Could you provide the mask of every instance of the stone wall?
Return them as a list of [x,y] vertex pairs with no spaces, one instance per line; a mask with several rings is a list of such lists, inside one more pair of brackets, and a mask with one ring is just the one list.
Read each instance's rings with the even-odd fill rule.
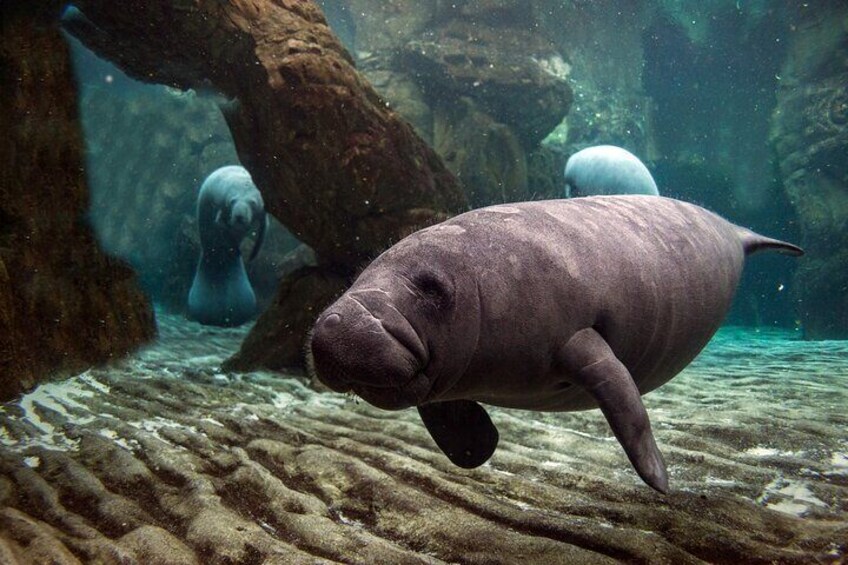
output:
[[[588,146],[602,144],[612,144],[624,147],[646,160],[657,158],[652,120],[654,107],[651,98],[644,92],[642,81],[644,54],[642,32],[654,11],[651,2],[630,2],[625,5],[613,0],[603,0],[591,2],[560,2],[552,0],[541,0],[533,3],[543,27],[567,59],[569,83],[574,90],[574,102],[560,124],[545,141],[545,146],[562,155],[563,162],[573,153]],[[563,187],[560,181],[557,196],[561,196]]]
[[0,344],[0,401],[9,399],[51,375],[78,371],[120,356],[155,337],[155,324],[150,304],[138,289],[131,268],[101,252],[84,218],[88,203],[81,131],[77,113],[76,87],[71,71],[69,54],[56,22],[56,13],[49,4],[2,4],[2,46],[0,52],[2,137],[0,155]]
[[806,336],[814,339],[831,338],[848,339],[848,91],[848,6],[844,2],[823,0],[796,7],[788,57],[783,65],[777,105],[772,115],[771,141],[777,155],[786,192],[798,214],[805,247],[808,253],[796,277],[801,300],[801,314]]
[[462,184],[472,208],[503,202],[558,196],[562,183],[550,180],[562,177],[562,161],[540,144],[557,125],[572,105],[572,93],[567,76],[571,68],[549,32],[541,27],[547,14],[533,6],[507,2],[424,2],[407,5],[401,13],[393,6],[368,0],[354,0],[349,3],[356,20],[359,67],[391,105],[406,118],[435,149]]

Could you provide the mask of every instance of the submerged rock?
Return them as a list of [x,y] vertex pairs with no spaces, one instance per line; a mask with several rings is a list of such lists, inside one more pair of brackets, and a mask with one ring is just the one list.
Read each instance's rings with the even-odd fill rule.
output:
[[800,297],[800,313],[807,337],[815,339],[848,339],[848,187],[848,94],[845,86],[848,82],[848,36],[844,23],[848,17],[848,6],[841,2],[825,2],[817,9],[797,8],[798,29],[791,37],[790,53],[784,65],[776,107],[773,113],[770,140],[776,151],[785,189],[797,213],[809,257],[799,269],[796,276]]
[[86,180],[82,135],[77,113],[77,99],[68,50],[49,3],[29,6],[2,4],[2,47],[0,53],[2,136],[0,152],[0,316],[0,400],[8,400],[54,373],[71,373],[120,356],[155,337],[155,325],[151,305],[139,290],[131,268],[101,251],[84,219],[89,197]]
[[[108,84],[96,84],[90,74],[81,86],[81,114],[85,132],[92,198],[90,217],[100,242],[108,251],[126,259],[136,270],[146,291],[159,303],[174,311],[184,312],[200,249],[196,212],[196,200],[202,181],[213,171],[220,167],[239,163],[230,133],[213,97],[135,82],[128,78]],[[261,308],[269,304],[277,290],[279,264],[297,243],[293,236],[275,220],[270,223],[261,254],[246,266]],[[94,57],[77,45],[74,51],[82,64],[90,65]],[[245,240],[242,250],[245,256],[249,255],[255,234]],[[100,65],[119,76],[120,71],[100,61]]]
[[277,370],[304,367],[305,338],[321,310],[346,289],[348,279],[315,266],[307,265],[289,273],[281,280],[276,300],[269,306],[268,313],[259,318],[235,355],[225,362],[225,369],[236,371],[249,371],[258,368]]
[[538,34],[518,26],[503,29],[499,26],[481,24],[475,20],[459,18],[451,20],[420,38],[408,43],[402,55],[402,61],[408,72],[425,88],[432,102],[466,96],[474,100],[496,120],[511,127],[525,146],[529,148],[535,147],[560,121],[572,102],[572,92],[567,80],[570,67],[553,45]]

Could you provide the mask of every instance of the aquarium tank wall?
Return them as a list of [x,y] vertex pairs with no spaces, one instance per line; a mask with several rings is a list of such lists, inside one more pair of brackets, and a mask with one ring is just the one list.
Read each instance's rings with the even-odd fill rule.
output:
[[539,0],[519,1],[231,0],[65,1],[1,2],[2,173],[0,177],[0,531],[0,563],[287,563],[483,563],[711,562],[840,563],[846,555],[848,444],[848,6],[844,1]]

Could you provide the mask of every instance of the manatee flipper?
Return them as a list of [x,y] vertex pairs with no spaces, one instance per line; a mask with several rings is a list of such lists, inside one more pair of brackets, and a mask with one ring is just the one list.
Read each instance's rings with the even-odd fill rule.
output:
[[735,226],[737,232],[740,236],[746,256],[762,251],[775,250],[781,253],[792,256],[800,256],[804,254],[803,249],[790,243],[766,237],[739,226]]
[[665,463],[652,434],[650,422],[639,392],[629,371],[617,358],[602,336],[591,327],[576,333],[568,342],[562,351],[562,360],[570,377],[595,399],[635,469],[645,483],[661,493],[668,493],[668,479]]
[[253,261],[257,255],[263,243],[269,220],[268,219],[267,212],[263,211],[260,218],[260,221],[256,239],[248,261]]
[[422,405],[418,407],[419,414],[430,434],[438,446],[455,465],[468,469],[480,466],[490,458],[498,444],[499,434],[486,411],[480,404],[469,400],[455,400]]

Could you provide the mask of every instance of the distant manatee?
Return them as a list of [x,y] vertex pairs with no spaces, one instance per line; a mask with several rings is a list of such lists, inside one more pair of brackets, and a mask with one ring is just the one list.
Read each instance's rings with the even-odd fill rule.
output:
[[188,296],[189,316],[205,325],[234,326],[244,323],[256,313],[256,298],[246,273],[240,249],[241,240],[255,227],[259,230],[250,258],[254,259],[260,249],[267,225],[267,218],[262,197],[247,171],[242,166],[225,166],[211,173],[201,186],[197,204],[197,215],[201,246],[201,253],[193,283]]
[[620,147],[609,145],[598,145],[581,150],[570,157],[565,168],[565,197],[601,195],[628,194],[638,194],[659,195],[656,183],[648,169],[635,155]]

